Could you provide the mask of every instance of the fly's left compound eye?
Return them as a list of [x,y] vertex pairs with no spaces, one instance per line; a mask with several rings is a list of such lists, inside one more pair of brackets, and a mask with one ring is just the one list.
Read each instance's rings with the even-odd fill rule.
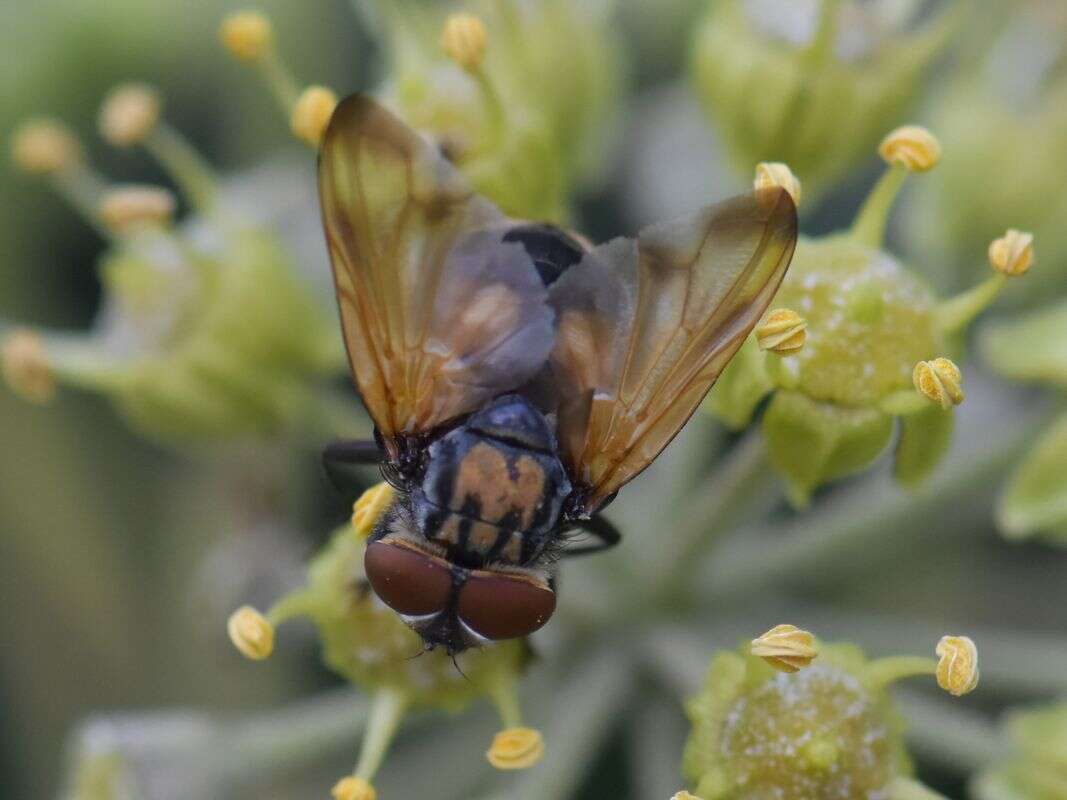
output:
[[477,634],[489,640],[511,639],[531,634],[546,623],[554,611],[556,602],[555,593],[546,586],[525,576],[482,572],[474,572],[459,591],[457,613],[462,622]]
[[434,556],[388,541],[378,541],[369,544],[364,555],[364,565],[367,578],[378,597],[394,610],[403,615],[418,616],[439,613],[447,608],[452,594],[452,580],[451,571],[447,564]]

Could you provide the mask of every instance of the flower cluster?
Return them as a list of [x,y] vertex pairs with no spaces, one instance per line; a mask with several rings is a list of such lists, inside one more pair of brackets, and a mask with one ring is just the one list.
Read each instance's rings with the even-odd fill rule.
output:
[[238,436],[272,436],[305,424],[315,413],[316,396],[310,385],[342,368],[341,350],[328,305],[318,298],[271,227],[256,219],[259,208],[218,177],[186,140],[162,118],[162,99],[151,86],[127,83],[110,91],[99,109],[100,136],[115,147],[145,147],[167,170],[192,210],[184,219],[175,220],[176,198],[164,187],[112,185],[91,168],[75,135],[58,122],[29,121],[16,133],[11,150],[15,164],[27,173],[44,175],[100,232],[109,246],[98,261],[104,296],[92,330],[84,334],[18,328],[8,331],[0,348],[0,367],[7,384],[29,401],[49,400],[57,383],[104,393],[136,428],[155,437],[171,440],[214,439]]
[[755,162],[774,159],[789,163],[814,197],[865,157],[883,132],[907,113],[922,83],[920,78],[944,47],[956,22],[952,10],[924,23],[888,3],[862,3],[851,0],[790,4],[788,8],[763,0],[731,0],[710,5],[693,38],[692,75],[698,93],[734,161],[745,171]]
[[[448,15],[433,7],[366,0],[361,9],[386,44],[388,81],[377,92],[405,121],[434,140],[476,188],[512,216],[559,221],[568,215],[568,198],[574,186],[598,171],[607,125],[619,88],[621,49],[611,33],[605,10],[597,4],[578,4],[557,0],[523,3],[513,0],[487,5],[483,15],[464,12]],[[225,46],[237,59],[259,66],[290,120],[294,134],[316,147],[337,99],[332,90],[313,86],[301,91],[278,54],[268,18],[253,12],[240,12],[224,20],[219,33]]]

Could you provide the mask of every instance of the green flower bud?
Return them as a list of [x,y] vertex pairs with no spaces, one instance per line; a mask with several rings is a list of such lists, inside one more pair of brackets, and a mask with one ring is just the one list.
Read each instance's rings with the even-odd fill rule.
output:
[[[776,389],[762,422],[771,462],[785,480],[792,503],[804,506],[819,485],[866,469],[889,445],[897,416],[903,421],[893,470],[899,483],[913,487],[929,475],[949,447],[953,422],[949,409],[965,400],[962,372],[946,354],[959,333],[998,296],[1007,281],[1019,280],[1034,259],[1032,236],[1012,230],[988,247],[992,275],[976,287],[940,302],[925,282],[882,246],[890,207],[909,173],[930,171],[941,158],[941,142],[928,130],[915,126],[900,126],[881,140],[879,151],[889,167],[868,195],[849,231],[816,238],[801,237],[771,311],[723,372],[704,405],[730,427],[747,426],[761,400]],[[1049,339],[1030,358],[1047,360],[1064,339],[1044,327],[1041,333]],[[760,165],[756,183],[773,178],[767,165]],[[779,164],[780,181],[793,175]]]
[[711,662],[702,691],[686,705],[692,728],[685,750],[683,768],[687,779],[696,785],[695,794],[705,800],[754,800],[771,797],[781,800],[807,800],[814,797],[868,798],[899,795],[895,788],[912,773],[903,742],[903,726],[882,681],[875,674],[861,651],[850,644],[822,645],[816,661],[792,675],[777,671],[758,657],[730,652],[720,653]]
[[791,385],[813,399],[849,407],[873,405],[894,392],[911,388],[915,363],[943,351],[946,345],[935,318],[936,299],[927,286],[892,255],[840,235],[817,239],[804,239],[798,244],[792,265],[774,303],[795,309],[808,321],[807,340],[801,351],[782,359],[781,371],[789,373]]
[[825,0],[821,3],[783,4],[758,0],[728,0],[710,5],[706,17],[697,29],[692,50],[692,74],[699,94],[739,171],[746,172],[758,161],[786,161],[814,196],[869,154],[886,130],[899,123],[922,85],[921,76],[944,46],[953,25],[950,12],[916,29],[884,4],[863,4],[849,0]]
[[972,783],[972,793],[976,800],[1057,800],[1067,795],[1067,703],[1058,703],[1027,711],[1018,711],[1009,716],[1005,725],[1007,736],[1010,741],[1010,754],[1003,761],[986,769]]
[[461,672],[442,649],[423,653],[424,642],[393,611],[378,600],[366,580],[363,569],[364,540],[350,524],[338,530],[324,550],[310,563],[307,586],[282,599],[267,616],[273,623],[299,615],[308,616],[318,629],[325,663],[337,673],[368,691],[389,690],[403,697],[407,706],[432,706],[457,712],[477,697],[495,694],[502,685],[512,683],[527,659],[527,647],[524,641],[507,641],[491,647],[466,651],[456,658]]

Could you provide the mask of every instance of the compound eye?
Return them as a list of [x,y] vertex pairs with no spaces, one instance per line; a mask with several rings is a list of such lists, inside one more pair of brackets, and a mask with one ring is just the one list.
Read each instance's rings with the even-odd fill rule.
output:
[[374,591],[383,602],[398,613],[409,616],[420,616],[442,612],[448,607],[452,591],[452,576],[448,563],[439,558],[389,541],[377,541],[368,545],[364,558],[365,573]]
[[486,572],[473,572],[459,591],[457,613],[462,622],[477,634],[487,639],[497,640],[521,637],[532,633],[544,625],[554,612],[556,600],[554,592],[544,584],[524,575]]

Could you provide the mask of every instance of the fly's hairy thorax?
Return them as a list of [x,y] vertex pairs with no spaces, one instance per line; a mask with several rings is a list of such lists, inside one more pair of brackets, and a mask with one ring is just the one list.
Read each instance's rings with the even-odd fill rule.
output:
[[556,452],[555,439],[545,417],[523,398],[511,394],[497,400],[430,445],[424,478],[410,495],[414,522],[425,537],[442,545],[458,565],[476,567],[495,562],[520,566],[539,556],[558,525],[561,507],[571,487]]

